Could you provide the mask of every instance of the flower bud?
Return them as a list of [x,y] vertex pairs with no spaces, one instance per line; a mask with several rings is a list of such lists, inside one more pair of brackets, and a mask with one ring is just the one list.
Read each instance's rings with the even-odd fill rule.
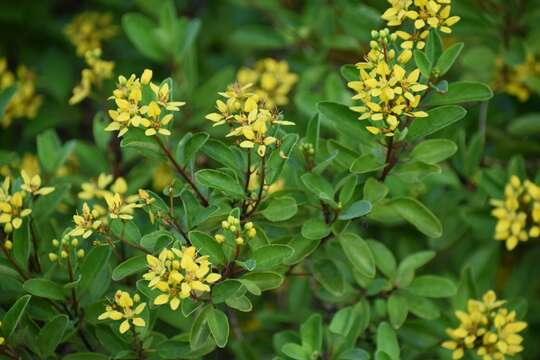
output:
[[62,250],[60,254],[61,258],[65,259],[66,258],[68,257],[68,253],[66,251]]
[[229,228],[230,231],[232,232],[236,232],[237,228],[235,225],[231,225]]
[[134,294],[133,299],[133,300],[135,303],[139,303],[141,299],[140,300],[140,295],[138,294]]
[[236,244],[239,245],[243,245],[244,243],[244,239],[241,237],[237,237],[235,240]]
[[247,222],[244,226],[245,231],[246,230],[249,230],[253,228],[254,227],[253,222]]
[[78,239],[74,238],[76,239],[74,239],[71,241],[71,245],[74,247],[77,247],[78,245]]
[[85,252],[84,249],[79,249],[77,252],[77,257],[80,258],[84,257],[85,256]]
[[217,242],[219,243],[223,243],[225,241],[225,237],[221,234],[216,234],[214,237]]
[[148,69],[145,69],[143,72],[142,76],[141,74],[141,84],[145,85],[149,84],[152,78],[153,74],[152,70]]
[[57,247],[61,244],[60,243],[57,239],[53,239],[52,242],[53,247]]
[[50,261],[53,262],[57,261],[58,257],[57,254],[53,253],[49,253],[48,256]]
[[224,220],[225,221],[222,221],[221,225],[223,229],[228,229],[230,225],[229,222],[228,222]]
[[252,229],[248,230],[248,237],[252,238],[255,237],[257,233],[255,228],[250,228]]
[[9,251],[10,250],[13,248],[13,244],[12,241],[8,240],[6,240],[4,244],[5,249]]

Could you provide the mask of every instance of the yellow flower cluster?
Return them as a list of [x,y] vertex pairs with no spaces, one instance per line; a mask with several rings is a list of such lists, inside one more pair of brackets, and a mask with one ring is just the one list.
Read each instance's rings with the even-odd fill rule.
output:
[[427,113],[416,109],[419,105],[421,100],[421,93],[427,89],[427,85],[419,83],[420,69],[415,69],[409,72],[405,70],[405,66],[411,58],[412,54],[411,50],[406,49],[398,56],[395,50],[389,47],[397,41],[396,34],[391,34],[387,28],[380,31],[372,31],[371,49],[364,61],[355,65],[359,70],[360,80],[348,82],[348,86],[356,92],[352,99],[362,101],[362,106],[352,106],[351,110],[361,113],[359,120],[371,119],[371,124],[365,128],[375,135],[382,134],[389,137],[393,136],[400,123],[400,118],[404,116],[411,118],[427,117]]
[[414,22],[414,33],[408,33],[400,30],[395,34],[405,41],[400,46],[405,49],[411,49],[415,47],[422,50],[425,46],[425,42],[429,34],[430,29],[437,29],[442,32],[448,34],[452,32],[451,27],[461,20],[459,16],[451,16],[451,0],[388,0],[391,6],[385,12],[382,16],[383,20],[387,21],[387,25],[393,27],[402,25],[405,21],[410,20]]
[[10,126],[13,120],[19,118],[26,118],[30,119],[35,117],[42,102],[42,97],[35,93],[36,82],[34,73],[21,64],[17,69],[16,74],[10,71],[7,66],[7,62],[5,58],[0,58],[0,92],[12,86],[17,85],[16,91],[8,103],[4,111],[4,115],[0,119],[0,125],[5,128]]
[[536,238],[540,236],[540,187],[528,180],[522,182],[518,177],[514,175],[505,187],[505,200],[492,199],[490,202],[495,207],[492,211],[492,215],[498,220],[495,230],[495,240],[506,241],[506,246],[508,250],[512,250],[517,246],[520,241],[527,241],[531,238]]
[[[128,78],[121,76],[118,79],[117,88],[109,99],[114,99],[117,109],[108,111],[112,121],[107,127],[105,131],[118,131],[118,136],[121,137],[128,131],[130,127],[141,127],[145,129],[145,136],[154,136],[158,134],[169,136],[171,133],[167,126],[173,119],[173,114],[169,112],[179,111],[179,108],[185,104],[184,102],[170,101],[172,88],[170,89],[168,82],[163,82],[160,86],[151,82],[152,76],[152,71],[146,68],[140,78],[133,74]],[[143,103],[143,92],[148,86],[153,97],[148,103]]]
[[467,311],[456,311],[455,315],[460,322],[459,328],[447,329],[448,336],[452,339],[441,344],[446,349],[453,350],[453,360],[464,358],[466,349],[473,351],[484,360],[503,360],[508,356],[514,356],[523,350],[522,342],[523,338],[518,333],[526,328],[527,324],[522,321],[516,321],[516,311],[509,311],[503,307],[505,301],[497,300],[494,291],[489,291],[483,295],[482,301],[472,299],[468,301]]
[[221,278],[220,274],[211,272],[211,265],[207,256],[198,256],[196,248],[192,246],[179,249],[175,248],[163,249],[157,257],[151,255],[147,255],[147,262],[150,270],[142,277],[149,282],[148,286],[153,289],[157,289],[162,293],[155,298],[154,303],[157,305],[168,304],[172,310],[177,310],[181,303],[181,300],[193,296],[197,297],[199,293],[210,292],[210,285],[216,282]]
[[515,66],[510,67],[503,62],[501,58],[496,59],[496,68],[497,78],[493,85],[496,90],[501,90],[510,95],[515,96],[520,102],[525,102],[530,98],[531,92],[531,88],[527,85],[531,80],[538,81],[540,78],[540,58],[539,58],[531,53],[528,53],[524,62]]
[[146,303],[140,303],[140,297],[137,293],[133,297],[127,292],[119,290],[114,294],[114,300],[104,308],[106,311],[99,316],[97,320],[105,320],[110,319],[116,321],[123,320],[119,327],[119,332],[123,334],[130,330],[132,324],[134,327],[145,327],[147,322],[140,316],[146,307]]
[[57,252],[50,252],[48,255],[50,261],[54,262],[59,259],[67,259],[73,251],[75,253],[78,259],[84,257],[85,253],[84,249],[77,249],[80,244],[78,238],[74,238],[70,239],[66,234],[59,242],[57,239],[53,239],[52,242],[53,248],[55,248]]
[[111,14],[92,12],[84,12],[76,16],[71,23],[67,25],[64,31],[67,37],[76,48],[77,53],[79,56],[83,56],[89,51],[102,47],[102,42],[111,38],[116,35],[118,31],[118,27],[112,24],[112,18]]
[[221,226],[224,232],[215,234],[214,238],[218,243],[223,244],[226,240],[228,233],[232,237],[237,245],[241,246],[245,244],[245,238],[253,238],[256,236],[257,232],[252,222],[247,222],[242,225],[239,218],[230,215],[226,220],[222,221]]
[[242,86],[253,84],[253,92],[259,96],[265,103],[268,108],[285,105],[289,102],[288,95],[292,88],[298,80],[298,75],[294,73],[289,72],[289,64],[285,61],[279,61],[272,58],[268,58],[257,61],[254,68],[243,67],[237,72],[237,82]]
[[72,105],[79,103],[90,95],[94,87],[101,88],[103,80],[112,78],[114,65],[114,62],[102,60],[101,57],[102,53],[100,48],[96,48],[85,53],[85,61],[88,67],[82,70],[80,83],[74,88],[72,96],[69,100],[69,104]]
[[[72,216],[76,227],[68,234],[74,237],[81,236],[86,239],[91,236],[93,232],[98,232],[102,230],[102,226],[107,225],[109,216],[112,219],[132,220],[135,208],[144,207],[145,200],[138,195],[128,195],[128,186],[124,178],[120,177],[114,180],[112,175],[101,173],[97,180],[84,183],[81,185],[82,191],[77,195],[81,200],[85,200],[82,209],[82,213]],[[99,203],[94,203],[91,209],[86,200],[103,200],[106,206],[106,208]]]
[[289,121],[284,121],[281,117],[275,110],[268,108],[263,98],[255,93],[250,84],[242,86],[237,83],[232,85],[224,92],[218,93],[227,100],[216,100],[216,107],[218,112],[208,114],[206,118],[214,123],[215,127],[226,123],[231,129],[226,137],[241,137],[240,147],[249,149],[257,147],[257,152],[259,156],[264,157],[268,146],[273,145],[279,145],[278,139],[270,134],[270,130],[275,130],[273,126],[282,125],[294,125],[294,123]]
[[4,224],[4,233],[10,233],[15,229],[19,229],[21,226],[24,218],[30,215],[32,212],[31,208],[25,207],[25,199],[30,199],[32,196],[47,195],[54,191],[54,187],[41,187],[41,179],[39,175],[35,175],[31,177],[23,170],[21,173],[22,182],[20,191],[10,193],[11,178],[6,176],[0,188],[0,224]]

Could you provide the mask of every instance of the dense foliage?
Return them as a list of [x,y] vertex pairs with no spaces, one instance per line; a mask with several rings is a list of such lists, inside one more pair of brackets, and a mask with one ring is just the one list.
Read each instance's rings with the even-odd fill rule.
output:
[[322,359],[472,359],[493,360],[538,358],[540,329],[539,267],[540,207],[539,137],[540,51],[539,44],[540,0],[232,0],[214,1],[134,0],[40,1],[22,0],[0,4],[0,359]]

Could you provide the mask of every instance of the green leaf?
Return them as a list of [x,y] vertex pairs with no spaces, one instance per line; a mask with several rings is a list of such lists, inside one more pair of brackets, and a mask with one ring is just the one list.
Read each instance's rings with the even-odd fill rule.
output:
[[265,291],[274,289],[279,288],[282,284],[284,280],[283,276],[281,274],[273,272],[251,272],[242,276],[241,278],[252,282],[258,286],[261,291]]
[[386,166],[382,160],[371,154],[364,154],[355,160],[350,167],[350,172],[357,174],[363,174],[380,170]]
[[385,245],[378,241],[370,240],[366,240],[374,257],[375,262],[376,266],[386,277],[391,278],[395,275],[396,270],[397,266],[395,257],[389,249]]
[[364,184],[363,193],[363,198],[371,203],[375,203],[385,198],[389,191],[388,187],[383,183],[379,181],[374,178],[368,178]]
[[2,118],[7,107],[7,106],[17,91],[18,87],[17,85],[12,85],[0,91],[0,118]]
[[215,305],[223,302],[227,299],[233,297],[241,296],[245,293],[245,289],[241,283],[235,280],[229,279],[220,282],[212,286],[212,301]]
[[54,317],[41,329],[38,336],[37,341],[40,351],[42,355],[47,356],[54,354],[55,350],[62,340],[65,332],[67,328],[69,318],[65,315],[61,314]]
[[179,143],[176,150],[176,158],[180,165],[184,167],[188,165],[191,160],[194,159],[198,151],[202,148],[209,138],[209,134],[202,132],[194,134],[187,133],[182,139]]
[[59,165],[59,156],[62,151],[62,144],[58,136],[54,130],[48,130],[38,135],[36,140],[37,146],[37,152],[39,160],[45,170],[49,173],[54,173]]
[[366,241],[359,236],[353,233],[343,233],[339,235],[339,241],[346,256],[352,264],[354,268],[364,276],[372,279],[375,275],[375,261],[372,253]]
[[528,113],[512,120],[508,126],[508,130],[511,134],[519,136],[526,136],[540,134],[540,113]]
[[43,278],[33,278],[35,279],[30,279],[24,282],[23,289],[32,295],[39,297],[55,300],[63,300],[64,296],[63,287],[60,285],[50,280]]
[[1,330],[3,335],[7,338],[11,337],[17,326],[24,315],[28,304],[31,298],[31,295],[23,295],[17,300],[5,314],[2,320],[2,326]]
[[352,199],[356,189],[358,182],[358,178],[355,174],[351,174],[341,181],[340,181],[339,202],[343,205],[348,203]]
[[199,231],[191,231],[188,235],[191,243],[200,250],[201,254],[209,256],[210,262],[214,265],[224,265],[226,261],[225,255],[222,248],[222,245],[217,242],[214,238],[207,234]]
[[394,292],[389,298],[387,304],[387,308],[390,322],[395,329],[399,329],[403,324],[407,318],[408,308],[407,300],[399,294]]
[[234,309],[244,312],[250,312],[253,308],[253,306],[251,302],[248,297],[244,296],[239,296],[241,297],[235,297],[229,298],[225,301],[226,305]]
[[425,105],[428,106],[451,105],[456,104],[472,102],[487,101],[493,97],[493,92],[490,87],[483,83],[474,81],[460,81],[449,84],[447,92],[443,94],[439,93],[433,93],[426,101]]
[[166,51],[160,46],[161,40],[160,42],[156,32],[157,26],[154,22],[142,14],[136,13],[127,13],[122,18],[122,26],[127,36],[140,53],[153,60],[159,62],[166,60]]
[[126,277],[145,270],[148,266],[146,260],[146,255],[140,255],[129,258],[115,267],[112,273],[112,278],[115,282],[123,279]]
[[438,218],[425,206],[414,198],[406,197],[398,197],[391,200],[388,205],[399,214],[407,221],[417,228],[422,233],[429,237],[436,238],[442,236],[442,226]]
[[107,245],[103,245],[101,246],[97,246],[91,249],[85,257],[83,262],[80,268],[80,272],[82,277],[79,287],[81,291],[88,289],[94,282],[96,278],[103,268],[103,267],[108,266],[109,259],[111,254],[111,248]]
[[63,184],[59,185],[55,185],[55,190],[51,193],[45,196],[40,196],[35,202],[32,207],[32,217],[38,222],[42,222],[49,218],[49,217],[58,207],[61,202],[70,191],[71,185],[67,184]]
[[408,286],[413,279],[415,271],[430,261],[435,257],[436,253],[433,251],[422,251],[408,256],[399,264],[396,282],[400,287],[404,287]]
[[207,322],[209,313],[212,309],[212,305],[208,304],[201,309],[198,313],[193,322],[190,332],[190,345],[192,349],[196,349],[202,346],[210,334]]
[[379,324],[377,331],[376,337],[377,347],[377,351],[382,351],[388,355],[392,360],[400,360],[400,349],[397,337],[395,332],[389,324],[385,322]]
[[319,354],[322,352],[323,336],[322,318],[320,314],[313,314],[301,325],[300,330],[300,334],[303,347],[308,349],[309,352],[313,354],[315,352]]
[[412,282],[407,288],[414,295],[432,298],[441,298],[450,297],[455,295],[457,291],[455,284],[451,281],[445,278],[439,276],[429,275],[423,275],[415,278]]
[[229,324],[228,319],[225,313],[218,309],[210,307],[207,317],[208,325],[211,333],[218,347],[223,348],[226,346],[228,340],[229,334]]
[[160,160],[165,159],[165,158],[160,147],[153,137],[146,136],[143,130],[138,128],[131,128],[122,138],[120,145],[123,148],[131,148],[136,150],[142,155],[151,159]]
[[106,152],[111,138],[113,133],[105,131],[109,121],[104,112],[100,111],[94,117],[92,124],[93,138],[96,145],[99,149]]
[[301,233],[304,238],[311,240],[316,240],[321,239],[325,237],[330,234],[330,226],[321,219],[317,218],[311,218],[304,222],[302,226]]
[[424,52],[418,50],[414,50],[414,59],[417,66],[423,76],[428,80],[431,76],[432,67],[433,65]]
[[342,212],[340,214],[338,218],[341,220],[349,220],[361,217],[367,215],[371,211],[372,207],[371,203],[366,200],[360,200],[355,202]]
[[202,148],[202,152],[207,156],[221,164],[233,169],[239,168],[240,163],[234,152],[227,146],[223,142],[213,139],[209,139]]
[[334,126],[336,130],[348,135],[351,136],[352,134],[363,142],[371,142],[374,136],[368,132],[365,127],[365,124],[358,120],[359,114],[354,112],[345,105],[332,102],[321,102],[317,104],[317,108],[321,117],[322,124],[330,124]]
[[354,64],[345,64],[340,67],[340,72],[343,78],[348,82],[357,80],[359,76],[359,71]]
[[285,221],[291,218],[296,214],[298,209],[297,204],[295,199],[289,196],[280,197],[272,198],[269,203],[267,207],[261,212],[264,217],[269,220],[273,222]]
[[174,239],[173,235],[169,231],[163,230],[159,230],[143,235],[140,240],[140,244],[147,249],[151,251],[155,252],[169,245]]
[[208,169],[198,171],[195,175],[197,182],[207,187],[215,189],[235,197],[240,198],[244,196],[244,191],[242,187],[235,178],[228,174],[224,172],[218,170]]
[[427,118],[417,119],[412,123],[407,134],[407,139],[412,140],[432,134],[464,118],[467,112],[462,106],[449,105],[451,106],[442,106],[428,111],[429,116]]
[[319,148],[320,128],[320,119],[318,114],[315,114],[310,120],[308,123],[306,131],[306,135],[305,139],[307,143],[313,145],[316,154]]
[[240,49],[270,49],[281,48],[287,46],[287,42],[281,34],[272,27],[260,25],[250,25],[235,29],[235,31],[228,35],[228,40]]
[[335,264],[330,260],[325,259],[321,259],[314,262],[312,267],[312,271],[315,278],[318,282],[322,285],[331,293],[338,296],[342,294],[344,290],[344,281],[342,276],[339,270]]
[[411,158],[415,160],[430,164],[436,164],[450,157],[456,153],[458,148],[456,144],[452,141],[447,139],[431,139],[422,142],[415,147],[411,153]]
[[281,351],[287,356],[293,359],[298,360],[308,360],[311,358],[310,357],[305,349],[301,346],[297,344],[293,343],[287,343],[282,346]]
[[256,270],[259,271],[268,270],[273,268],[282,264],[284,260],[292,254],[294,250],[290,247],[286,245],[271,244],[259,247],[252,254],[251,258],[256,261]]
[[485,139],[483,134],[479,132],[475,133],[468,145],[464,165],[464,172],[467,177],[473,178],[478,170],[484,154]]
[[13,247],[12,254],[17,263],[26,269],[28,262],[32,249],[31,234],[30,230],[29,219],[25,218],[21,227],[13,232]]
[[311,173],[306,173],[301,176],[301,180],[308,190],[315,194],[318,198],[324,201],[331,202],[329,203],[334,204],[333,195],[334,195],[333,186],[324,178],[322,176]]
[[464,47],[464,43],[456,43],[444,51],[441,55],[437,62],[434,70],[437,76],[440,77],[444,76],[451,68],[460,54]]

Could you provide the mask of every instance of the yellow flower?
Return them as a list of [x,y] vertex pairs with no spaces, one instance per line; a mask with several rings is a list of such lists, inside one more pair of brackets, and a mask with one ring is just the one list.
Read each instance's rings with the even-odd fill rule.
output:
[[461,20],[459,16],[451,16],[451,0],[388,0],[391,6],[382,14],[382,19],[387,21],[387,25],[393,27],[402,25],[406,21],[410,20],[413,24],[414,30],[413,34],[402,31],[395,33],[405,41],[400,45],[405,49],[410,49],[416,46],[419,49],[423,49],[430,29],[438,29],[442,32],[448,34],[452,32],[451,27]]
[[88,67],[82,70],[80,83],[73,89],[73,94],[69,101],[69,105],[75,105],[91,95],[92,89],[95,87],[100,88],[104,80],[112,78],[112,75],[114,66],[114,62],[110,61],[101,60],[101,48],[95,48],[97,49],[90,50],[85,53],[85,60]]
[[[146,325],[145,320],[139,316],[144,310],[146,306],[146,303],[140,303],[140,298],[137,293],[133,297],[127,292],[119,290],[114,294],[114,301],[105,308],[106,311],[99,316],[97,320],[103,320],[110,319],[116,321],[123,320],[119,327],[119,331],[122,335],[130,329],[132,324],[136,327],[145,327]],[[132,308],[136,305],[135,309]]]
[[116,35],[118,31],[118,27],[112,25],[112,18],[111,14],[106,14],[95,12],[83,12],[75,17],[70,24],[67,25],[64,31],[71,43],[76,46],[77,55],[82,56],[87,52],[102,47],[102,42],[111,38]]
[[155,169],[152,176],[152,188],[156,191],[161,192],[165,188],[170,185],[174,179],[173,173],[170,167],[165,163],[163,163],[158,166]]
[[258,95],[266,104],[268,108],[285,105],[289,102],[288,94],[294,85],[298,80],[298,75],[289,72],[289,64],[285,61],[280,61],[270,58],[266,58],[257,62],[254,68],[243,68],[238,71],[237,76],[238,83],[242,86],[252,84],[254,93]]
[[[112,121],[106,128],[105,131],[118,131],[118,136],[121,137],[128,131],[130,127],[144,127],[146,136],[154,136],[158,134],[168,136],[172,133],[165,127],[173,120],[173,114],[167,112],[176,112],[186,103],[177,101],[170,101],[171,91],[167,82],[165,82],[159,86],[151,82],[152,76],[152,70],[145,69],[140,79],[133,74],[128,78],[121,76],[118,78],[117,89],[113,90],[113,95],[109,98],[115,101],[117,109],[108,111]],[[150,91],[154,97],[146,104],[141,103],[142,99],[142,92],[145,87],[149,87]]]
[[503,91],[510,95],[517,97],[520,102],[526,102],[530,97],[532,89],[528,85],[531,79],[536,79],[540,78],[540,61],[537,55],[531,53],[527,53],[525,61],[523,63],[513,66],[505,64],[501,58],[496,59],[495,63],[496,67],[496,78],[493,84],[493,88],[497,91]]
[[23,208],[23,201],[25,193],[22,191],[16,192],[9,196],[9,185],[10,183],[9,178],[6,178],[3,183],[0,193],[0,224],[4,224],[4,233],[11,233],[14,229],[18,229],[22,226],[23,218],[31,214],[32,210]]
[[226,103],[221,100],[217,100],[216,105],[218,112],[209,114],[205,117],[210,121],[214,122],[214,126],[227,124],[232,128],[226,137],[243,137],[238,146],[250,149],[256,147],[258,155],[264,158],[268,146],[279,144],[277,137],[267,135],[273,127],[281,125],[285,126],[294,125],[293,122],[282,120],[279,114],[272,110],[269,110],[260,96],[251,92],[251,85],[240,86],[239,84],[234,84],[225,92],[219,94],[226,98]]
[[359,71],[359,80],[349,82],[348,86],[356,92],[352,99],[362,102],[361,106],[352,106],[351,110],[361,113],[359,120],[370,120],[370,124],[365,128],[370,132],[376,135],[381,133],[387,136],[394,136],[396,130],[400,124],[400,119],[404,117],[415,118],[428,117],[426,112],[417,110],[421,100],[421,93],[427,89],[427,85],[419,83],[420,69],[414,69],[408,73],[403,66],[411,57],[397,58],[395,52],[388,50],[388,43],[395,41],[396,37],[386,29],[379,31],[374,31],[372,35],[375,40],[370,43],[371,49],[364,62],[355,64]]
[[53,187],[41,187],[41,178],[38,174],[31,177],[27,174],[25,170],[21,170],[21,176],[23,180],[23,184],[21,185],[21,189],[25,191],[34,195],[47,195],[53,192],[56,189]]
[[220,274],[211,272],[211,265],[208,260],[208,256],[198,256],[196,247],[191,246],[180,250],[175,248],[167,249],[163,249],[157,257],[151,255],[147,255],[147,261],[149,268],[148,273],[144,274],[143,278],[149,282],[148,286],[153,289],[158,289],[162,294],[158,295],[154,300],[154,304],[159,305],[168,304],[172,310],[176,310],[180,306],[181,300],[191,296],[210,291],[210,285],[216,282],[221,278]]
[[126,203],[119,193],[106,193],[104,197],[108,207],[109,213],[110,218],[115,219],[129,220],[133,219],[134,208],[142,207],[142,205],[134,203]]
[[522,182],[518,177],[514,175],[505,187],[505,200],[492,199],[490,203],[495,207],[492,211],[492,215],[498,220],[495,230],[495,240],[506,241],[506,246],[508,250],[512,250],[517,246],[520,241],[527,241],[531,238],[536,238],[540,236],[540,187],[529,181]]
[[516,311],[509,312],[504,306],[505,301],[497,300],[496,295],[493,291],[489,291],[484,294],[482,301],[470,299],[467,305],[467,311],[456,311],[455,315],[461,324],[456,328],[447,329],[447,334],[452,339],[442,343],[442,347],[453,351],[452,358],[457,360],[462,358],[467,350],[473,351],[483,359],[498,359],[503,360],[508,356],[513,356],[524,350],[521,344],[523,339],[518,333],[524,330],[527,326],[526,322],[516,321]]
[[69,234],[69,235],[74,237],[81,236],[85,239],[91,236],[93,232],[98,230],[102,226],[102,221],[98,219],[100,217],[100,213],[95,207],[91,210],[86,201],[83,206],[81,215],[77,214],[73,216],[73,221],[76,226]]
[[7,62],[5,58],[0,58],[0,92],[9,87],[16,85],[17,87],[16,91],[9,101],[4,110],[4,114],[0,119],[0,125],[5,128],[11,125],[13,120],[19,118],[26,118],[31,119],[35,117],[42,102],[42,97],[35,94],[35,74],[23,65],[19,65],[15,74],[7,69]]

